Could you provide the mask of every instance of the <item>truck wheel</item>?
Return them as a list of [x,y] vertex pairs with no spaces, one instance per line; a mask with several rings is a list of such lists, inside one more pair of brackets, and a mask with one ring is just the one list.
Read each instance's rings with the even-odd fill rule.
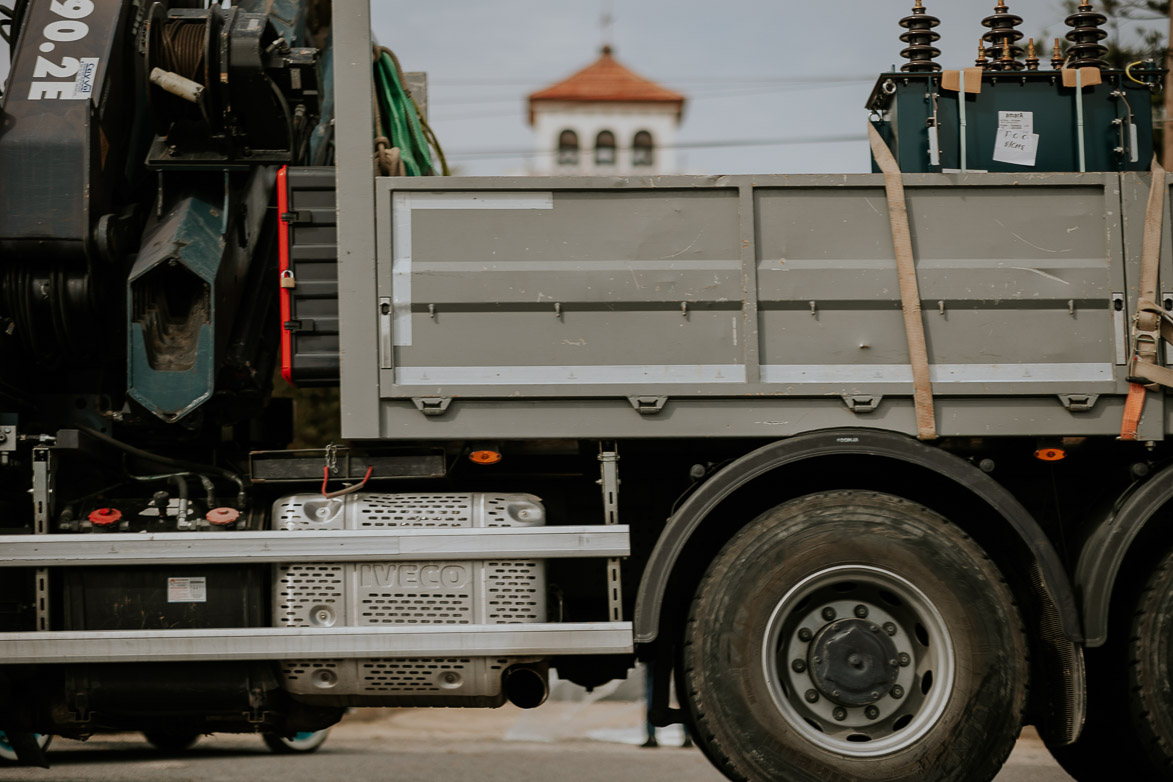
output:
[[[3,731],[0,731],[0,764],[17,762],[17,758],[16,753],[6,735]],[[52,738],[52,734],[36,734],[36,740],[42,751],[47,750]]]
[[970,538],[933,511],[897,497],[872,492],[842,491],[810,495],[779,506],[758,517],[728,543],[707,570],[692,605],[684,636],[684,674],[698,739],[729,780],[852,780],[985,782],[995,776],[1009,754],[1020,729],[1025,702],[1028,665],[1024,631],[1012,595],[994,564]]
[[200,734],[184,733],[144,732],[143,736],[154,747],[164,752],[171,753],[180,753],[192,748],[200,738]]
[[279,754],[292,754],[313,752],[320,748],[328,736],[329,728],[320,731],[300,732],[291,737],[286,737],[273,733],[267,733],[263,735],[263,740],[270,750]]
[[1128,704],[1128,667],[1126,643],[1122,637],[1128,627],[1123,627],[1111,634],[1105,647],[1085,649],[1085,665],[1087,684],[1087,716],[1079,738],[1074,745],[1048,748],[1055,759],[1071,777],[1079,782],[1101,782],[1106,779],[1159,779],[1146,772],[1145,751],[1138,733],[1133,727]]
[[1147,757],[1152,769],[1148,779],[1173,779],[1173,702],[1170,698],[1170,691],[1173,686],[1173,562],[1173,551],[1164,557],[1140,596],[1130,638],[1131,661],[1129,691],[1133,713],[1145,717],[1135,720],[1139,736],[1147,748]]
[[1081,782],[1111,778],[1146,780],[1173,780],[1173,703],[1169,697],[1173,679],[1173,550],[1161,559],[1136,599],[1130,626],[1114,627],[1107,644],[1100,649],[1088,650],[1087,661],[1088,687],[1088,719],[1079,741],[1074,746],[1052,749],[1052,753],[1070,775]]

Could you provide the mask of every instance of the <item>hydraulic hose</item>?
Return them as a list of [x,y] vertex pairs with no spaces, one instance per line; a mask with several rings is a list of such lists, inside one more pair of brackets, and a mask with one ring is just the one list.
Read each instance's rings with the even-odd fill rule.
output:
[[100,441],[146,461],[158,464],[170,466],[180,471],[209,475],[217,475],[232,481],[238,486],[238,503],[243,507],[248,506],[248,491],[242,477],[238,474],[220,467],[200,464],[158,455],[138,448],[122,442],[98,431],[87,427],[78,427],[82,431]]

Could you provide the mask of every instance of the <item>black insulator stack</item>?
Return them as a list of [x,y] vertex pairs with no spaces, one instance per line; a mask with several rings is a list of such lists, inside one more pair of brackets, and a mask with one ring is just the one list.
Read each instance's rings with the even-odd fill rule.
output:
[[1073,29],[1065,36],[1072,44],[1067,53],[1069,59],[1068,68],[1090,67],[1105,69],[1109,67],[1104,57],[1108,51],[1107,47],[1099,42],[1109,35],[1102,27],[1108,19],[1104,14],[1094,11],[1091,2],[1083,2],[1077,8],[1076,12],[1067,17],[1066,24]]
[[901,52],[901,56],[910,61],[901,67],[902,72],[934,72],[942,70],[940,64],[933,60],[942,52],[932,44],[940,39],[940,35],[933,29],[940,25],[940,19],[928,14],[921,0],[917,0],[911,15],[900,20],[900,25],[908,30],[899,37],[909,45]]
[[[1022,18],[1010,12],[1004,0],[999,0],[993,14],[982,20],[983,26],[990,29],[982,37],[987,44],[986,55],[990,60],[989,70],[1004,70],[1013,71],[1022,70],[1025,66],[1020,60],[1025,50],[1017,44],[1025,35],[1017,28],[1023,22]],[[1007,45],[1009,46],[1009,58],[1005,57]]]

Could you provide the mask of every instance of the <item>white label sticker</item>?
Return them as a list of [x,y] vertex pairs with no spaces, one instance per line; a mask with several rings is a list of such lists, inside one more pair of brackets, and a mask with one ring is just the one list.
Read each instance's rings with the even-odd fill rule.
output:
[[1135,124],[1130,124],[1130,162],[1135,163],[1139,163],[1139,149],[1138,126]]
[[1019,131],[1025,133],[1033,133],[1033,112],[1021,111],[1014,112],[1010,111],[999,111],[999,130],[1008,130]]
[[191,578],[168,578],[168,603],[202,603],[207,601],[206,577],[193,577]]
[[1009,130],[1000,130],[996,137],[993,160],[1013,165],[1034,166],[1036,162],[1039,138],[1038,134]]
[[74,84],[73,99],[88,99],[92,96],[98,65],[101,58],[80,58],[80,66]]

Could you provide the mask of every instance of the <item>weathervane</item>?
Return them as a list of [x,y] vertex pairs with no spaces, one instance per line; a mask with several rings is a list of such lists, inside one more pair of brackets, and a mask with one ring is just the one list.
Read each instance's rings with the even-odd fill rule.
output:
[[602,9],[600,22],[601,26],[602,49],[606,52],[610,52],[613,47],[614,5],[614,0],[601,0]]

